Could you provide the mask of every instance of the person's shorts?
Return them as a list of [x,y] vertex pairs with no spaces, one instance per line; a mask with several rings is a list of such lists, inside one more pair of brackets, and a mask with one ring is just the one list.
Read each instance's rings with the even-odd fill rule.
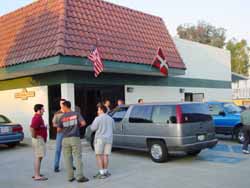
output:
[[94,146],[96,155],[110,155],[111,153],[112,148],[112,144],[108,143],[107,144],[104,140],[100,139],[96,139],[98,140],[95,140],[95,144]]
[[39,138],[32,138],[32,145],[35,156],[36,157],[40,157],[38,158],[42,157],[45,157],[46,151],[46,146],[44,140],[45,139]]

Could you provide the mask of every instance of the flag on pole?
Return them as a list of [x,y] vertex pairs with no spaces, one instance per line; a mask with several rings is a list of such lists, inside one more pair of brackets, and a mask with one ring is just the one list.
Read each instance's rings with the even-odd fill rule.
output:
[[101,59],[100,54],[96,46],[90,54],[89,54],[88,58],[93,64],[94,69],[94,73],[95,77],[99,77],[98,76],[102,71],[103,73],[104,67],[104,65]]
[[159,68],[160,72],[164,75],[167,76],[168,74],[168,68],[169,70],[168,65],[166,59],[163,53],[161,48],[158,48],[157,54],[153,61],[152,65],[158,68]]

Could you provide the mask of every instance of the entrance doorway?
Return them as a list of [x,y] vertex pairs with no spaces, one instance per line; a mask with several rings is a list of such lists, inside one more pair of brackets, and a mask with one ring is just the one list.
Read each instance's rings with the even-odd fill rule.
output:
[[[78,110],[87,122],[87,125],[90,125],[96,116],[96,112],[97,112],[96,106],[99,102],[103,102],[104,100],[108,99],[111,101],[112,107],[113,109],[116,105],[116,100],[120,99],[124,100],[124,86],[97,85],[91,85],[75,84],[75,105]],[[59,103],[61,98],[61,86],[59,85],[48,86],[49,106],[49,127],[50,139],[55,139],[56,137],[56,130],[53,126],[52,124],[52,120],[54,113],[58,111],[60,107]],[[85,133],[85,128],[80,128],[81,134],[81,138],[83,138]]]
[[99,102],[103,102],[107,99],[111,101],[112,106],[110,107],[112,108],[116,107],[116,102],[119,98],[120,99],[124,100],[124,86],[120,86],[102,85],[88,85],[76,84],[75,87],[75,103],[77,107],[79,107],[81,113],[84,117],[88,125],[92,123],[97,114],[96,113],[97,111],[96,106]]
[[51,85],[53,86],[48,86],[48,92],[49,110],[49,131],[50,139],[56,139],[56,128],[53,127],[52,120],[55,113],[56,112],[60,109],[60,105],[59,104],[61,97],[61,86],[59,85]]

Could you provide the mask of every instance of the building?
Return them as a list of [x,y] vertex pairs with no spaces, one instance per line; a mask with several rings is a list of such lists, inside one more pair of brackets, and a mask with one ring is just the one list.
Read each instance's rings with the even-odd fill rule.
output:
[[[44,103],[46,111],[44,118],[50,129],[50,137],[55,138],[55,131],[51,126],[51,119],[54,112],[58,110],[58,102],[61,97],[71,101],[74,109],[77,105],[89,124],[95,116],[96,104],[104,99],[109,98],[115,106],[116,99],[124,99],[127,104],[137,102],[138,98],[143,98],[146,102],[161,101],[201,101],[218,99],[223,100],[231,99],[232,95],[231,88],[231,78],[230,55],[228,51],[184,40],[171,38],[162,19],[157,17],[99,0],[56,0],[52,1],[40,0],[16,11],[0,17],[0,113],[5,114],[11,119],[24,125],[25,134],[29,138],[29,126],[33,111],[33,105],[37,103]],[[92,64],[86,59],[93,47],[97,46],[101,53],[105,67],[104,71],[98,78],[94,77]],[[158,69],[151,66],[153,60],[159,47],[162,48],[168,64],[169,73],[167,77],[162,76]]]
[[246,106],[250,106],[250,82],[249,78],[243,75],[233,72],[232,73],[232,81],[233,99],[234,103],[238,105]]

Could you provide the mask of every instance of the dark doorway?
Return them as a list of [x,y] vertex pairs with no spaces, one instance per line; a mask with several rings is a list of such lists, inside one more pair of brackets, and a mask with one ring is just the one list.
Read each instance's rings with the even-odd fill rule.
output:
[[185,101],[189,102],[193,101],[193,94],[191,93],[185,93]]
[[61,95],[61,86],[59,85],[51,85],[53,86],[48,86],[48,91],[49,109],[49,131],[50,139],[56,139],[56,128],[54,128],[52,124],[52,120],[54,113],[58,111],[60,108],[59,101],[60,103]]
[[124,86],[120,86],[100,85],[82,85],[78,84],[80,85],[75,85],[75,104],[80,108],[82,116],[83,115],[84,116],[86,120],[88,125],[92,123],[92,122],[96,116],[96,110],[97,112],[96,106],[99,102],[103,102],[104,100],[108,99],[111,101],[112,107],[113,109],[116,105],[116,100],[120,99],[124,100]]
[[[76,84],[75,87],[75,105],[80,108],[78,108],[85,119],[88,125],[92,123],[92,122],[96,116],[96,110],[97,112],[96,106],[99,102],[103,102],[104,100],[108,99],[111,101],[112,107],[113,109],[116,105],[116,100],[120,99],[124,100],[124,86],[97,85],[90,85]],[[61,97],[61,86],[59,85],[53,85],[48,87],[49,109],[49,129],[50,139],[55,139],[56,137],[56,130],[53,126],[52,124],[52,120],[54,113],[58,111],[60,108],[59,104]],[[83,138],[85,133],[85,128],[81,128],[81,138]]]

